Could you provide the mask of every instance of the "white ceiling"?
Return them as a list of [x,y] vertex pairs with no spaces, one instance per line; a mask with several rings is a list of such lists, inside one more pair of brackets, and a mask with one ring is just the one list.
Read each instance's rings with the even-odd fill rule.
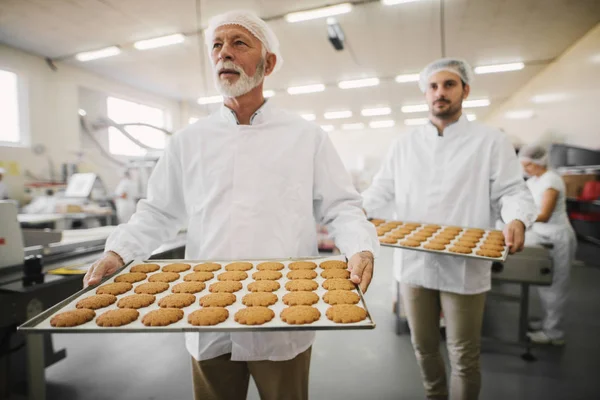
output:
[[[322,116],[328,110],[351,109],[356,116],[343,122],[369,122],[360,115],[360,108],[382,105],[391,106],[394,111],[392,117],[401,123],[404,118],[420,117],[425,114],[402,114],[399,109],[403,105],[423,102],[415,83],[397,84],[392,79],[397,74],[418,72],[425,64],[441,56],[440,21],[440,0],[430,0],[387,7],[374,0],[358,1],[352,12],[338,17],[351,51],[336,52],[327,39],[325,20],[317,20],[291,24],[280,18],[282,14],[338,2],[313,0],[157,0],[0,0],[0,42],[42,56],[56,59],[167,97],[189,101],[195,114],[202,115],[214,106],[197,106],[194,101],[198,96],[215,94],[201,38],[195,34],[212,15],[235,8],[249,9],[266,18],[280,39],[285,64],[283,70],[266,80],[266,88],[277,90],[272,102],[289,109],[318,114],[317,122],[326,123]],[[600,0],[444,0],[446,55],[464,58],[476,65],[523,61],[527,66],[521,71],[477,76],[470,98],[488,97],[493,102],[490,107],[471,110],[481,119],[504,101],[600,21]],[[183,44],[145,51],[136,51],[130,45],[135,41],[178,32],[189,34]],[[82,63],[71,58],[74,53],[102,48],[111,45],[122,45],[123,53],[114,57]],[[341,90],[336,87],[337,81],[372,76],[382,77],[382,85],[372,88]],[[285,87],[319,82],[329,85],[325,92],[298,96],[286,95]]]

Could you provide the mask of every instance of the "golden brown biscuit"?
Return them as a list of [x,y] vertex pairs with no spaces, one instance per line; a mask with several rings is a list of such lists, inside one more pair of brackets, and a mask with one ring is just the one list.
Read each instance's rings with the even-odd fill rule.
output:
[[166,326],[176,322],[182,319],[184,315],[183,310],[176,308],[164,308],[162,309],[154,310],[145,315],[142,320],[142,323],[147,326]]
[[403,226],[393,232],[395,232],[407,234],[411,234],[417,228],[411,228],[405,227]]
[[470,254],[472,253],[472,249],[468,247],[458,246],[453,246],[449,248],[449,250],[450,252],[462,254]]
[[482,236],[483,238],[483,233],[477,232],[471,232],[467,231],[462,234],[462,237],[470,237],[479,240]]
[[399,242],[400,245],[408,247],[418,247],[422,244],[418,241],[408,240],[404,240]]
[[436,237],[431,239],[428,241],[431,245],[432,244],[447,245],[451,243],[451,240],[446,238],[440,237]]
[[262,280],[260,281],[256,281],[251,283],[246,287],[252,292],[272,292],[277,290],[280,288],[280,284],[276,281],[266,280]]
[[417,228],[421,226],[423,224],[415,223],[406,223],[402,226],[408,228]]
[[212,293],[231,293],[236,292],[242,289],[242,283],[235,281],[224,281],[222,282],[218,282],[214,283],[209,286],[209,291]]
[[456,232],[445,232],[443,231],[437,234],[436,234],[435,238],[444,238],[452,240],[453,239],[457,236],[458,236],[458,233]]
[[188,306],[194,303],[196,299],[194,295],[187,293],[176,293],[167,296],[159,300],[158,305],[162,308],[183,308]]
[[123,308],[121,309],[111,310],[107,311],[96,318],[96,325],[103,327],[116,327],[126,325],[134,321],[139,317],[139,313],[137,310],[128,308]]
[[330,269],[347,269],[347,264],[345,261],[335,260],[328,260],[330,261],[325,261],[320,263],[320,268],[325,269],[323,270]]
[[459,239],[458,241],[453,244],[456,246],[463,247],[467,247],[472,249],[476,247],[476,243],[469,241],[461,240]]
[[261,325],[273,319],[275,315],[273,311],[266,307],[257,307],[250,307],[240,310],[236,313],[234,318],[236,322],[246,325]]
[[504,246],[497,244],[485,244],[480,247],[481,250],[486,250],[499,252],[503,252],[505,248]]
[[214,274],[212,272],[204,271],[197,271],[199,272],[195,272],[185,275],[184,277],[184,281],[188,282],[193,281],[197,281],[202,282],[210,280],[214,278]]
[[352,323],[359,322],[365,319],[367,315],[367,311],[360,307],[355,305],[343,304],[338,304],[330,307],[326,312],[327,318],[337,323]]
[[294,325],[309,324],[314,322],[320,319],[321,313],[317,308],[305,305],[301,305],[297,306],[293,306],[286,308],[281,312],[280,316],[281,320],[289,324]]
[[388,232],[387,237],[390,238],[399,239],[403,239],[407,234],[407,233],[395,231],[393,231],[389,233]]
[[179,274],[174,272],[162,272],[151,275],[148,279],[149,282],[163,282],[167,283],[172,282],[178,279],[179,279]]
[[502,252],[498,251],[488,250],[484,249],[482,250],[478,250],[476,253],[477,255],[485,257],[496,258],[502,257]]
[[388,226],[397,227],[403,224],[403,222],[399,221],[389,221],[386,223]]
[[406,240],[407,241],[413,241],[421,243],[426,241],[429,239],[428,237],[414,234],[412,235],[407,237]]
[[253,273],[252,278],[255,280],[277,280],[281,278],[282,277],[282,273],[278,271],[270,270],[262,270],[264,271],[260,271]]
[[88,309],[77,309],[60,313],[52,317],[50,322],[51,326],[56,327],[71,327],[81,325],[92,320],[95,316],[95,311]]
[[504,235],[502,231],[490,231],[488,234],[489,237],[499,237],[503,239],[504,239]]
[[322,285],[324,289],[331,290],[351,290],[355,289],[355,284],[349,280],[347,279],[343,279],[336,278],[332,279],[328,279],[324,281]]
[[218,281],[240,281],[244,280],[248,278],[248,274],[246,272],[242,271],[237,271],[233,270],[235,271],[230,271],[222,273],[217,276]]
[[346,290],[332,290],[325,293],[323,300],[327,303],[331,305],[340,304],[357,304],[360,300],[359,295],[352,291]]
[[179,273],[184,272],[190,269],[191,265],[183,263],[174,263],[164,266],[162,269],[163,272],[172,272]]
[[204,282],[192,281],[190,282],[183,282],[175,285],[172,289],[172,293],[190,293],[192,294],[197,293],[205,289],[206,285]]
[[169,288],[169,284],[164,282],[152,282],[146,283],[140,285],[135,288],[134,292],[138,294],[149,294],[154,295],[163,292]]
[[446,247],[445,245],[437,243],[425,243],[423,246],[423,248],[430,250],[441,251],[445,249]]
[[298,291],[296,292],[290,292],[283,296],[283,300],[284,304],[292,306],[293,305],[311,305],[316,303],[319,301],[319,297],[316,293],[307,291]]
[[279,271],[283,269],[285,265],[279,262],[264,262],[257,265],[257,269],[260,271],[264,271],[268,270],[273,271]]
[[95,295],[79,300],[77,304],[76,303],[76,308],[80,309],[83,308],[88,309],[95,310],[106,307],[112,304],[117,300],[116,296],[109,294],[98,294],[100,295]]
[[288,268],[291,270],[315,269],[317,266],[314,262],[306,261],[299,261],[297,262],[293,262],[289,264]]
[[137,272],[132,272],[130,273],[125,273],[121,275],[119,275],[113,280],[116,282],[126,282],[133,283],[141,281],[146,279],[147,275],[145,273]]
[[267,292],[256,292],[254,293],[250,293],[246,295],[242,298],[242,303],[247,306],[269,306],[275,304],[279,298],[275,294]]
[[312,291],[318,289],[318,284],[315,280],[301,279],[297,279],[299,280],[288,281],[285,286],[286,290],[291,291]]
[[379,242],[385,244],[396,244],[398,241],[398,239],[390,237],[381,237],[383,238],[379,238]]
[[292,280],[303,279],[313,279],[317,277],[317,275],[316,271],[312,270],[294,270],[289,272],[288,272],[286,276],[287,278]]
[[476,228],[468,228],[465,233],[474,233],[483,235],[485,232],[485,230],[484,229]]
[[157,271],[161,268],[158,264],[139,264],[132,267],[131,267],[130,271],[133,272],[149,273]]
[[432,224],[428,224],[423,227],[424,230],[432,230],[436,231],[440,229],[441,227],[440,225]]
[[379,236],[383,236],[387,233],[391,231],[391,229],[388,230],[388,229],[377,228],[376,231],[377,235]]
[[125,297],[119,300],[117,304],[118,308],[122,308],[137,309],[149,306],[154,302],[156,298],[154,295],[146,294],[134,294]]
[[505,243],[505,242],[504,238],[496,237],[489,237],[484,240],[485,245],[486,244],[495,244],[504,245]]
[[116,283],[111,283],[101,286],[96,290],[96,294],[106,294],[119,295],[127,292],[132,289],[133,285],[127,282],[118,282]]
[[202,297],[199,302],[201,306],[206,307],[226,307],[232,304],[236,301],[236,296],[231,293],[213,293]]
[[424,230],[420,230],[413,233],[414,236],[420,236],[424,237],[429,238],[433,236],[433,232],[432,231]]
[[253,268],[253,264],[249,262],[235,262],[229,264],[225,267],[226,271],[247,271]]
[[227,309],[219,307],[214,307],[210,308],[205,308],[192,312],[188,317],[188,323],[195,326],[211,326],[216,325],[228,319],[229,313]]
[[465,235],[461,236],[456,240],[463,242],[469,242],[475,244],[479,242],[479,239],[475,237],[469,236],[463,236]]
[[204,264],[199,264],[195,266],[194,266],[193,270],[196,272],[213,272],[217,271],[221,268],[221,264],[215,263],[202,263]]
[[462,227],[454,226],[448,226],[443,228],[444,231],[448,231],[459,232],[463,231],[463,229]]
[[350,278],[350,271],[346,270],[325,270],[321,273],[321,277],[325,278],[326,279],[332,279],[337,278],[342,279],[346,279]]

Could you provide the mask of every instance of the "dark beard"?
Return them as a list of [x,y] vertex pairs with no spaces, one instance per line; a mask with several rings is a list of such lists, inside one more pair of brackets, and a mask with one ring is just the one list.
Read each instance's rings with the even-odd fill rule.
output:
[[437,112],[433,111],[432,112],[433,116],[434,116],[442,120],[451,119],[461,112],[462,108],[462,100],[461,103],[453,105],[452,105],[445,110]]

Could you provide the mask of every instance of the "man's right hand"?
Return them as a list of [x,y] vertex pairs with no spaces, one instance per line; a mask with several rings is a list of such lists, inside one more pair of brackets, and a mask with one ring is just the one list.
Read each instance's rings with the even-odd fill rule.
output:
[[115,252],[109,251],[104,254],[102,258],[95,262],[88,270],[84,277],[83,283],[85,287],[99,283],[102,279],[102,278],[115,272],[124,265],[124,262],[120,256]]

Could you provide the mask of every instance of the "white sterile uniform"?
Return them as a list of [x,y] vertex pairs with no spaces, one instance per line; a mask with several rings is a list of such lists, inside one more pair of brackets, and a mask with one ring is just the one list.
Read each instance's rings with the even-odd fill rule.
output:
[[[174,135],[149,180],[147,199],[139,201],[137,210],[128,224],[120,226],[107,240],[106,250],[116,251],[125,260],[147,257],[153,249],[176,235],[180,227],[187,223],[186,259],[256,259],[313,256],[318,255],[315,219],[327,225],[339,248],[349,257],[358,252],[379,250],[375,228],[368,222],[361,209],[361,199],[326,133],[317,126],[296,115],[275,108],[267,102],[252,116],[250,125],[239,125],[233,112],[224,106],[214,113]],[[210,359],[229,352],[233,361],[271,360],[276,361],[291,359],[311,346],[314,340],[314,332],[306,331],[185,334],[188,351],[198,360]]]
[[548,287],[537,287],[545,314],[543,320],[542,327],[547,336],[555,340],[563,338],[564,334],[562,325],[568,290],[568,285],[571,267],[575,255],[577,243],[575,233],[570,224],[566,210],[566,191],[564,181],[556,172],[549,170],[539,177],[532,177],[527,181],[527,185],[531,191],[539,214],[541,210],[543,195],[549,189],[555,189],[559,193],[555,207],[548,222],[536,222],[526,235],[526,244],[536,244],[549,243],[554,246],[550,251],[553,262],[553,284]]
[[[136,190],[134,181],[129,178],[125,177],[119,182],[115,191],[116,198],[115,199],[115,204],[119,223],[127,223],[135,211],[136,203],[137,190]],[[125,194],[125,198],[120,197]]]
[[[445,129],[442,136],[438,135],[437,128],[430,123],[401,136],[394,143],[369,189],[363,192],[363,206],[367,212],[376,209],[389,202],[395,203],[398,220],[485,228],[493,227],[492,207],[499,208],[504,221],[520,220],[528,227],[535,219],[535,206],[521,174],[521,169],[514,150],[507,137],[499,131],[475,122],[469,122],[464,115],[459,120]],[[491,286],[491,262],[408,250],[396,250],[395,255],[395,277],[399,282],[436,290],[465,294],[474,294],[488,291]]]

